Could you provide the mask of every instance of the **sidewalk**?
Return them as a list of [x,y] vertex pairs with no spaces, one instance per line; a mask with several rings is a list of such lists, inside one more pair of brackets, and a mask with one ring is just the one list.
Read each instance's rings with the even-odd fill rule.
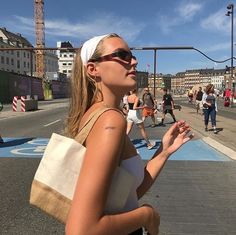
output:
[[[175,114],[178,120],[179,119],[186,120],[190,125],[194,131],[196,133],[197,133],[202,136],[202,140],[206,142],[209,145],[226,155],[235,160],[236,160],[236,124],[235,120],[234,120],[220,116],[216,116],[217,124],[218,134],[214,134],[213,131],[211,131],[205,132],[204,125],[204,117],[201,115],[196,113],[196,111],[194,108],[190,108],[183,106],[181,111],[175,111]],[[209,126],[211,125],[209,122]]]

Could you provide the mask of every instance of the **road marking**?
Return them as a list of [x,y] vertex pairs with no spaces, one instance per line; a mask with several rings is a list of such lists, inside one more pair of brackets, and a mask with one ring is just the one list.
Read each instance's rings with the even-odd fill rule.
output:
[[62,120],[60,119],[59,119],[55,121],[44,125],[44,127],[46,127],[54,124]]

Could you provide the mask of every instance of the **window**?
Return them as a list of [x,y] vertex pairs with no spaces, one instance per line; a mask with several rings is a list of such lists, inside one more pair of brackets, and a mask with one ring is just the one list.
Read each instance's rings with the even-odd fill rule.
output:
[[20,69],[20,62],[21,61],[17,60],[17,68]]
[[1,63],[4,64],[4,58],[5,57],[1,56]]
[[63,70],[62,72],[66,74],[67,72],[67,70]]
[[11,65],[14,65],[14,60],[15,59],[11,58]]
[[17,53],[17,57],[20,57],[20,54],[18,50]]

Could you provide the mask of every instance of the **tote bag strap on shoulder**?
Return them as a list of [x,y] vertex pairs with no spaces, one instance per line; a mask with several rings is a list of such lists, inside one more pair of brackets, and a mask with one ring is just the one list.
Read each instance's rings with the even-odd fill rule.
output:
[[104,108],[106,107],[98,109],[91,113],[88,119],[80,130],[76,137],[75,136],[75,140],[81,144],[83,144],[87,137],[90,131],[97,120],[104,112],[109,110],[113,110],[117,111],[121,113],[121,111],[117,109],[113,108]]

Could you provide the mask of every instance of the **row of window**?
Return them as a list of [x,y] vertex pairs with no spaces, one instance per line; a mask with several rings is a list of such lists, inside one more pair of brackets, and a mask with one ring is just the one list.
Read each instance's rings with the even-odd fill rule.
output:
[[60,57],[74,57],[74,54],[64,54],[60,53]]
[[[13,58],[9,59],[10,58],[6,57],[1,56],[1,64],[11,65],[13,66],[15,65],[14,61],[15,61]],[[27,68],[30,68],[30,64],[28,61],[27,64],[25,60],[23,63],[23,67],[26,68],[27,65]],[[17,68],[20,69],[20,60],[18,60],[16,61],[17,65]]]
[[68,63],[63,62],[62,65],[64,66],[68,66],[66,65],[71,66],[72,66],[72,62],[68,62]]
[[[9,50],[5,51],[0,51],[0,54],[4,54],[4,52],[7,54],[15,55],[15,51],[13,50],[9,51]],[[22,53],[24,58],[26,58],[26,56],[29,60],[30,56],[30,53],[28,52],[23,51],[23,53]],[[19,57],[20,57],[20,51],[16,51],[16,56]],[[3,46],[2,48],[4,48]]]
[[73,71],[71,70],[62,70],[62,73],[67,74],[69,74]]

